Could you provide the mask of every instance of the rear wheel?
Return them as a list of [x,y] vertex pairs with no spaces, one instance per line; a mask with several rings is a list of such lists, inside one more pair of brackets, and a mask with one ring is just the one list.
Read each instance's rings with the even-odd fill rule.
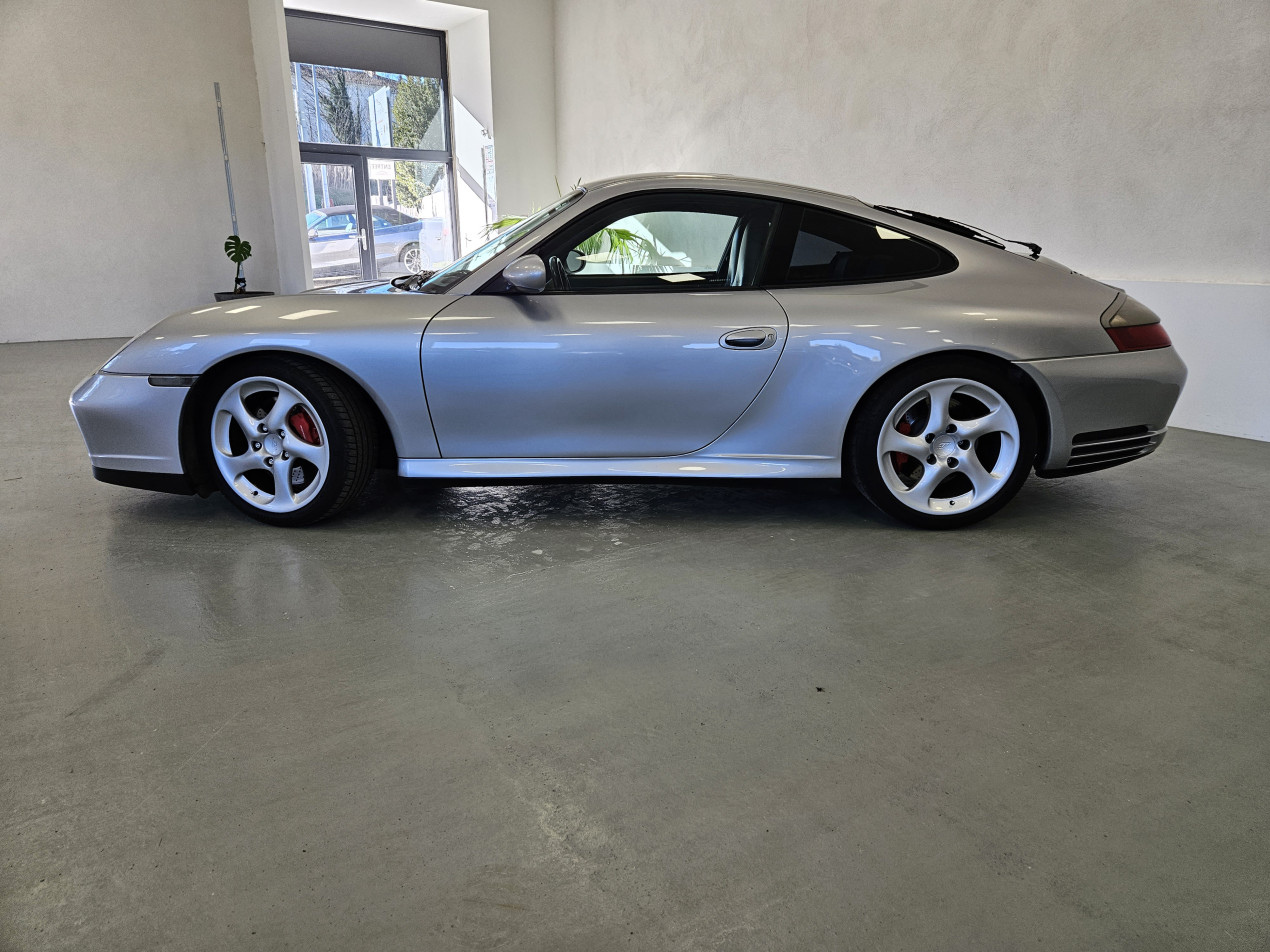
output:
[[235,506],[254,518],[273,525],[301,526],[332,516],[360,494],[373,472],[376,456],[376,433],[360,394],[348,384],[304,361],[287,358],[259,358],[238,363],[212,381],[200,423],[209,464],[218,487]]
[[922,528],[954,528],[982,520],[1002,508],[1017,492],[1027,477],[1035,455],[1036,427],[1026,396],[1004,371],[990,363],[961,358],[944,358],[919,364],[895,375],[867,396],[856,413],[846,446],[855,484],[868,499],[891,516]]

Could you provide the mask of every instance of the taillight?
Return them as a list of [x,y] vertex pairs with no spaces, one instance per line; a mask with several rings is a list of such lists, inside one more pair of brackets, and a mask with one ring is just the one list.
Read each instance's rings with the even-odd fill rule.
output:
[[1171,346],[1171,341],[1155,312],[1126,294],[1119,307],[1108,315],[1104,315],[1102,323],[1120,353],[1162,348]]
[[1116,327],[1108,327],[1107,331],[1119,351],[1124,352],[1162,348],[1171,346],[1171,341],[1161,323],[1156,324]]

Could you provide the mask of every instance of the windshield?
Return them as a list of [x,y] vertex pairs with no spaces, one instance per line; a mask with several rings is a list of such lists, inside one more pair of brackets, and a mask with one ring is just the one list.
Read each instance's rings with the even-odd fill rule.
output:
[[317,211],[307,213],[306,218],[306,228],[312,228],[320,220],[324,217],[324,213]]
[[577,189],[552,206],[544,209],[527,218],[456,261],[451,265],[430,278],[419,290],[429,293],[445,293],[473,272],[582,197],[585,191]]

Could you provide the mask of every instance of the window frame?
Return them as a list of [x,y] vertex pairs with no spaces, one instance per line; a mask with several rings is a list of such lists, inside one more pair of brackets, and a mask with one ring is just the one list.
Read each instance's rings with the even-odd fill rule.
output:
[[[454,253],[461,258],[458,206],[459,186],[455,176],[458,164],[454,146],[452,125],[454,105],[449,64],[448,38],[445,31],[305,10],[286,8],[285,16],[426,35],[439,39],[442,68],[443,118],[443,150],[430,150],[337,143],[313,142],[297,138],[301,163],[340,164],[353,166],[358,220],[368,220],[373,212],[369,191],[369,162],[373,159],[438,163],[445,166],[449,197],[449,224]],[[374,245],[374,227],[366,228],[367,244],[360,254],[364,280],[387,280],[365,275],[378,275],[378,254]],[[288,67],[295,65],[288,48]],[[297,136],[300,131],[297,115]],[[305,64],[320,66],[328,64]]]
[[[757,286],[766,289],[787,289],[850,286],[908,281],[950,273],[959,267],[959,262],[955,255],[942,245],[898,227],[825,206],[786,200],[781,200],[781,210],[774,228]],[[852,220],[866,227],[881,227],[918,242],[936,253],[940,263],[931,268],[893,275],[840,279],[817,279],[805,281],[777,281],[773,278],[778,274],[788,275],[797,239],[801,231],[804,218],[808,211]]]

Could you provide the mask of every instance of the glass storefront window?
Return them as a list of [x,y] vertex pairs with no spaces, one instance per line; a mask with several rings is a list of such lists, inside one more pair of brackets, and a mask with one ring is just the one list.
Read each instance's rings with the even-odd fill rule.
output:
[[446,149],[445,89],[442,79],[292,62],[292,82],[299,137],[302,142],[442,151]]
[[454,261],[455,249],[452,231],[451,195],[447,165],[441,162],[370,160],[371,211],[373,223],[378,277],[390,277],[406,273],[440,270]]

